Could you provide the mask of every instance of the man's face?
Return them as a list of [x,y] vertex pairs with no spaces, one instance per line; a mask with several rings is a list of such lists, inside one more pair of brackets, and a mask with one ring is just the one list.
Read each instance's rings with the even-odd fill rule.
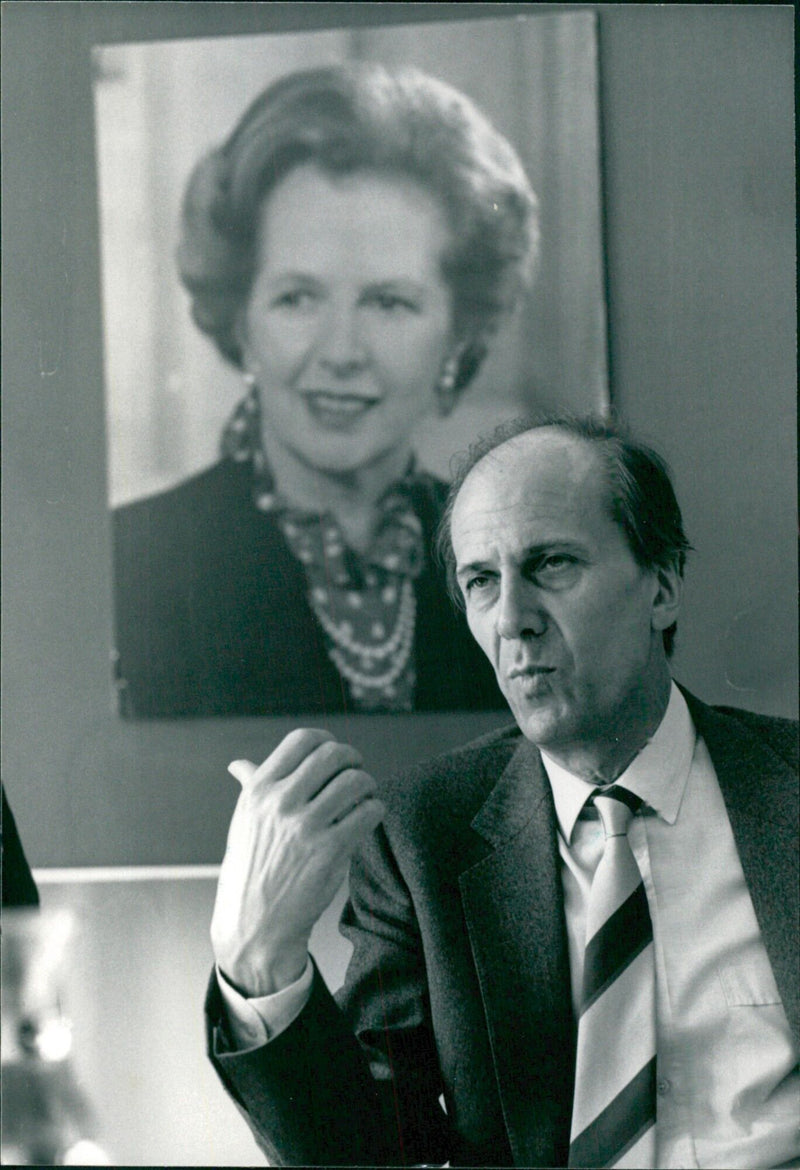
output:
[[652,733],[654,710],[660,719],[669,678],[660,632],[676,617],[680,583],[671,575],[642,570],[635,561],[622,531],[609,515],[602,463],[590,443],[549,428],[513,438],[489,454],[470,472],[457,496],[450,532],[470,630],[494,666],[500,686],[525,737],[564,762],[599,747],[598,759],[613,758],[615,746]]

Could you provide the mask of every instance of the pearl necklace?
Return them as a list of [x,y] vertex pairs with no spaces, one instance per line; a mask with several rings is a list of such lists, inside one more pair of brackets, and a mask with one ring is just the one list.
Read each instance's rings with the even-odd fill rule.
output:
[[[360,642],[353,637],[351,624],[346,621],[337,623],[323,607],[311,590],[309,596],[311,606],[322,628],[334,644],[329,655],[339,671],[351,684],[365,691],[375,691],[390,688],[405,670],[413,647],[416,618],[416,599],[412,580],[405,578],[402,583],[396,623],[391,635],[383,642],[372,644]],[[390,659],[389,667],[380,674],[371,673],[385,659]]]

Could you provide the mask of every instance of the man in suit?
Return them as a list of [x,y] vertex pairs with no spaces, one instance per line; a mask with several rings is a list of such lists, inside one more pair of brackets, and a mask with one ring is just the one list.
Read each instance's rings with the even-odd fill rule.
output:
[[[492,663],[517,724],[419,767],[380,793],[354,750],[318,730],[293,731],[260,767],[239,760],[231,769],[244,786],[232,823],[211,929],[217,964],[207,1003],[210,1056],[270,1161],[285,1164],[418,1164],[552,1166],[798,1166],[797,846],[797,728],[787,721],[706,706],[672,682],[668,664],[680,607],[686,540],[668,473],[656,454],[609,426],[588,420],[506,431],[474,450],[454,484],[444,523],[444,551],[472,633]],[[308,934],[345,874],[351,855],[350,898],[341,925],[355,948],[337,1005],[307,955]]]

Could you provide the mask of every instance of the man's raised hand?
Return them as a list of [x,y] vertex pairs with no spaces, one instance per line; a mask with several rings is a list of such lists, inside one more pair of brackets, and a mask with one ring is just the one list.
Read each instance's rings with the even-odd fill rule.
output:
[[330,903],[346,875],[351,855],[360,841],[379,824],[385,809],[375,795],[376,781],[360,767],[363,759],[353,747],[336,741],[327,731],[300,728],[288,734],[259,768],[245,760],[234,761],[228,769],[243,786],[232,819],[220,875],[211,929],[211,938],[217,964],[230,983],[249,998],[277,992],[301,976],[306,964],[308,943],[313,925]]

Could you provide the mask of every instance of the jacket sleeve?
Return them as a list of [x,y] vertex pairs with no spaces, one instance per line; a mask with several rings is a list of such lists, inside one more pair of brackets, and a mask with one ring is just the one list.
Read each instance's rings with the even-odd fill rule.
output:
[[351,866],[351,895],[342,917],[342,932],[352,940],[354,949],[343,989],[335,1001],[316,970],[309,1002],[295,1022],[270,1043],[246,1052],[232,1052],[225,1031],[221,999],[214,980],[206,1000],[209,1055],[219,1075],[245,1116],[270,1165],[391,1165],[442,1164],[448,1157],[447,1119],[438,1101],[442,1090],[431,1026],[424,963],[413,908],[382,831],[378,831]]

